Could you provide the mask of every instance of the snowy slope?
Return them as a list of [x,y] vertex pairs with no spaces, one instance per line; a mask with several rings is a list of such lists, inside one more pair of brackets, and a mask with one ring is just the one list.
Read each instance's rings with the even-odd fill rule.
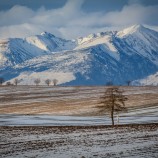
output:
[[65,40],[54,36],[54,35],[51,34],[46,32],[44,32],[40,35],[38,35],[25,38],[26,39],[15,38],[3,40],[0,40],[0,67],[8,66],[12,66],[23,62],[29,59],[31,59],[35,57],[44,55],[63,50],[68,50],[72,49],[76,46],[76,42],[74,41]]
[[[131,65],[133,61],[130,57],[126,57],[126,63],[123,63],[122,59],[119,61],[112,57],[107,53],[106,54],[103,46],[97,46],[81,50],[76,50],[57,53],[34,58],[14,67],[13,66],[15,76],[22,80],[21,84],[34,84],[34,78],[41,78],[41,84],[45,84],[44,81],[48,78],[52,80],[55,78],[58,79],[60,85],[62,83],[69,82],[66,84],[75,85],[104,85],[109,81],[113,81],[113,83],[118,84],[124,84],[130,78],[138,79],[145,75],[149,73],[146,69],[149,68],[150,72],[156,70],[156,66],[149,61],[136,55],[135,59],[136,63]],[[137,68],[138,72],[134,72]],[[141,61],[142,62],[136,62]]]
[[77,39],[78,45],[75,49],[77,50],[78,49],[82,49],[91,47],[99,45],[103,45],[101,46],[104,47],[106,53],[110,54],[109,55],[117,60],[119,60],[120,56],[119,57],[119,53],[115,47],[113,43],[112,38],[115,33],[116,32],[104,32],[106,33],[101,32],[103,33],[91,34],[87,37]]
[[30,59],[34,57],[43,55],[47,53],[31,44],[27,43],[25,40],[17,38],[18,39],[13,39],[1,40],[0,43],[0,67],[5,66],[10,66],[24,62],[26,60]]
[[[45,80],[48,78],[52,80],[55,78],[58,80],[58,84],[69,82],[75,79],[75,73],[80,72],[82,75],[87,72],[86,71],[88,67],[88,61],[86,65],[84,62],[84,60],[88,59],[88,55],[81,51],[80,52],[74,51],[68,51],[66,52],[62,52],[49,55],[47,55],[40,57],[34,58],[23,63],[24,64],[17,65],[13,68],[17,70],[17,72],[18,78],[22,81],[21,84],[34,84],[34,79],[36,78],[40,78],[41,80],[41,84],[45,84]],[[13,79],[14,80],[13,78],[11,81],[11,83]]]
[[[45,32],[40,35],[30,37],[23,39],[10,39],[5,41],[1,41],[0,50],[0,58],[1,66],[0,70],[1,76],[4,76],[8,80],[13,81],[15,77],[21,79],[21,84],[32,84],[35,78],[41,78],[41,84],[44,84],[45,79],[51,79],[58,78],[58,84],[77,85],[101,85],[105,84],[109,81],[111,81],[115,84],[126,84],[127,80],[131,81],[141,79],[157,72],[158,70],[158,34],[157,32],[146,28],[140,25],[135,25],[133,26],[118,32],[114,31],[94,34],[74,40],[65,40],[54,36],[54,35]],[[11,63],[9,67],[7,63]]]
[[125,29],[124,30],[117,33],[116,36],[116,41],[119,42],[115,44],[119,46],[120,44],[125,48],[123,48],[129,55],[137,53],[138,54],[148,59],[155,64],[158,65],[158,32],[154,31],[144,27],[145,26],[139,25],[134,25],[129,28]]
[[158,86],[158,72],[155,72],[157,73],[148,76],[142,79],[138,80],[132,82],[133,85],[149,85]]
[[41,35],[32,36],[27,38],[26,39],[27,42],[45,51],[53,52],[65,50],[70,50],[74,48],[75,48],[76,44],[76,42],[72,40],[67,40],[60,38],[57,37],[47,32],[43,32],[42,34],[41,32]]

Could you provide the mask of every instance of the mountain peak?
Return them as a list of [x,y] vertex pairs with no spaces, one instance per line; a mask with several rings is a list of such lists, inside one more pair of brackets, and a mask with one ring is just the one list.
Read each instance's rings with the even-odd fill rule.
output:
[[123,30],[118,32],[117,35],[117,36],[122,37],[132,34],[141,32],[143,30],[148,28],[146,28],[142,25],[140,24],[138,25],[134,25],[124,29]]
[[134,24],[136,25],[132,25],[132,26],[128,28],[132,28],[137,30],[138,29],[144,28],[145,27],[141,24]]
[[125,28],[131,32],[135,32],[140,31],[146,29],[148,28],[146,28],[141,24],[136,24],[138,25],[134,25],[128,28]]
[[49,38],[56,37],[54,35],[48,32],[45,31],[41,33],[42,36],[49,37]]

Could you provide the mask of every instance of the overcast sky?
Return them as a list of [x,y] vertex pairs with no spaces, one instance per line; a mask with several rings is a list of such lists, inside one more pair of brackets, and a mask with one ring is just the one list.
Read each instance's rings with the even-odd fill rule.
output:
[[69,39],[87,35],[91,33],[100,32],[102,31],[119,29],[125,27],[136,24],[143,24],[152,26],[157,29],[158,23],[158,0],[0,0],[0,38],[17,37],[24,37],[32,35],[39,34],[44,31],[47,31],[56,35],[62,37]]

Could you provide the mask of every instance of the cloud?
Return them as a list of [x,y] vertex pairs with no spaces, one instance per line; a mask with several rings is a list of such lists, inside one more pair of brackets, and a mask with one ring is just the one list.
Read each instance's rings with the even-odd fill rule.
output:
[[145,6],[141,4],[139,0],[132,1],[130,0],[128,4],[123,7],[120,11],[115,11],[106,13],[102,11],[98,12],[91,12],[87,13],[82,10],[82,5],[84,4],[84,0],[68,0],[66,4],[61,8],[48,10],[42,7],[35,11],[27,7],[23,6],[19,6],[17,5],[10,9],[6,11],[0,11],[0,38],[17,37],[23,37],[38,34],[44,31],[50,32],[58,36],[66,38],[74,38],[86,35],[90,33],[98,32],[107,30],[107,27],[113,27],[111,28],[121,27],[119,28],[126,26],[136,24],[158,25],[158,21],[157,17],[158,13],[158,5],[152,6]]
[[121,11],[111,12],[106,15],[105,14],[104,20],[103,18],[105,24],[116,25],[120,26],[121,25],[131,25],[135,23],[136,24],[145,24],[158,25],[158,20],[156,15],[158,14],[158,6],[146,6],[146,7],[140,4],[132,4],[130,5],[124,6],[122,10]]
[[10,25],[19,24],[23,23],[27,21],[35,15],[35,12],[28,8],[23,6],[19,6],[17,5],[13,7],[9,10],[4,12],[2,10],[0,13],[0,26],[8,26]]
[[129,5],[134,4],[141,4],[141,0],[129,0],[128,3]]

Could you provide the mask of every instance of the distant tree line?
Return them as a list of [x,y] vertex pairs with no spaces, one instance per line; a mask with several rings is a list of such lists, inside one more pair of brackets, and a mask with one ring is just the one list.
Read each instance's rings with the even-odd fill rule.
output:
[[[57,79],[49,80],[51,79],[47,79],[46,78],[45,83],[48,87],[49,85],[50,87],[51,83],[55,86],[57,85],[58,81]],[[16,86],[22,81],[16,78],[12,81],[14,82],[12,83],[9,81],[4,84],[8,86],[13,85],[15,85]],[[34,83],[37,87],[41,82],[40,78],[36,78],[35,80],[34,78]],[[106,84],[106,86],[112,86],[115,84],[111,81],[107,81]],[[0,87],[5,81],[6,80],[2,77],[0,77]],[[130,80],[128,80],[125,82],[127,86],[131,86],[132,84],[131,85],[132,81]],[[119,86],[121,86],[120,84]]]
[[[113,86],[115,84],[111,81],[107,81],[106,84],[106,86]],[[126,82],[127,86],[130,86],[132,81],[131,80],[127,80]]]
[[[52,82],[54,86],[56,86],[58,82],[58,80],[57,79],[49,80],[51,79],[46,79],[45,82],[46,85],[49,86],[50,86],[50,85]],[[37,77],[34,81],[34,82],[37,87],[40,83],[42,81],[38,78]]]
[[[22,81],[16,78],[12,81],[14,82],[12,83],[9,81],[4,84],[8,86],[15,85],[16,86]],[[51,79],[46,79],[45,82],[46,85],[49,86],[50,86],[50,85],[52,82],[54,86],[56,86],[58,82],[58,80],[57,79],[49,80]],[[35,80],[34,78],[34,83],[37,87],[39,85],[41,81],[40,78],[36,78]],[[0,77],[0,85],[2,85],[5,81],[6,80],[2,77]]]

